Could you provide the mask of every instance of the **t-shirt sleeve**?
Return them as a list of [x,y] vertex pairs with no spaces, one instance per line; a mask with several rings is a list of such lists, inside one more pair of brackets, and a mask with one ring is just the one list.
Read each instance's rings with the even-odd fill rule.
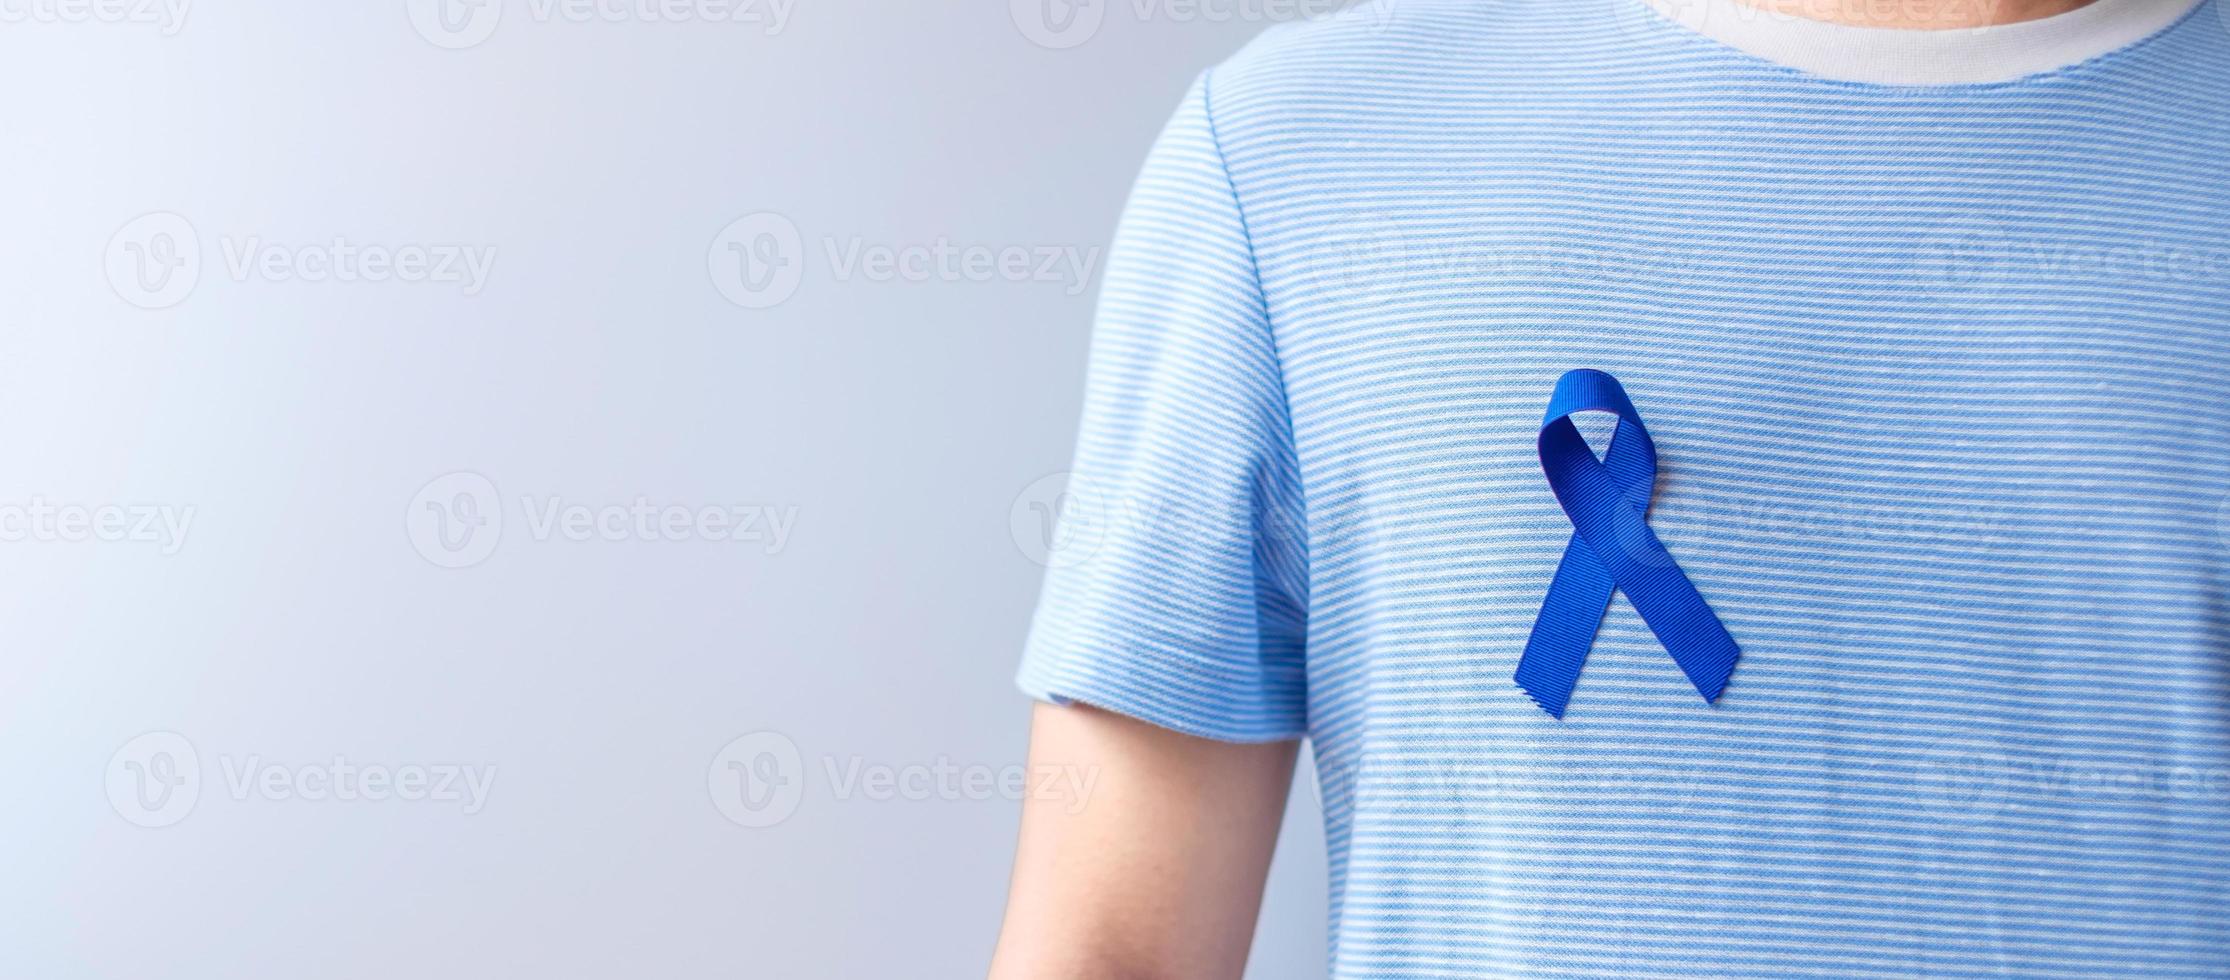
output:
[[1260,742],[1297,738],[1306,730],[1305,636],[1307,581],[1302,498],[1282,377],[1244,217],[1209,115],[1210,79],[1204,74],[1168,123],[1136,183],[1111,249],[1094,327],[1083,423],[1047,560],[1048,572],[1017,681],[1026,693],[1055,703],[1082,702],[1190,734],[1229,741]]

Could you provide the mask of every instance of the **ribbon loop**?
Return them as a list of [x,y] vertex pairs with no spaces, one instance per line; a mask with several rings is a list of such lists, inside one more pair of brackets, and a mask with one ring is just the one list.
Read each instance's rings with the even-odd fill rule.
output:
[[[1657,449],[1618,379],[1601,371],[1580,368],[1559,378],[1536,443],[1545,477],[1575,529],[1542,604],[1513,680],[1547,712],[1560,720],[1613,593],[1621,590],[1707,703],[1715,701],[1724,690],[1740,652],[1734,640],[1646,522],[1657,473]],[[1618,423],[1602,458],[1598,459],[1569,417],[1588,410],[1616,414]]]

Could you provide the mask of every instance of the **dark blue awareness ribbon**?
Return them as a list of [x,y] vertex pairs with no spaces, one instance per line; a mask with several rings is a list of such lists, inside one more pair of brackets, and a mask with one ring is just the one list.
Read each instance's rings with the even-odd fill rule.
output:
[[[1550,584],[1513,680],[1550,715],[1561,719],[1614,591],[1621,591],[1706,701],[1715,701],[1725,688],[1740,652],[1734,640],[1649,527],[1647,517],[1656,479],[1657,457],[1653,442],[1619,380],[1599,370],[1568,371],[1557,383],[1538,437],[1539,458],[1551,489],[1575,529]],[[1569,416],[1593,410],[1617,415],[1614,436],[1599,461]]]

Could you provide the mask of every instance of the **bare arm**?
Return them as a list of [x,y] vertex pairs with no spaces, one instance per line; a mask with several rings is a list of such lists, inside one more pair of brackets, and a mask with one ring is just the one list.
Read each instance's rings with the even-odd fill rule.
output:
[[1182,735],[1096,708],[1039,705],[1034,713],[1030,757],[1034,773],[1050,765],[1095,781],[1085,798],[1032,798],[1026,801],[1006,918],[990,974],[992,980],[1237,980],[1243,971],[1292,774],[1297,744],[1237,745]]

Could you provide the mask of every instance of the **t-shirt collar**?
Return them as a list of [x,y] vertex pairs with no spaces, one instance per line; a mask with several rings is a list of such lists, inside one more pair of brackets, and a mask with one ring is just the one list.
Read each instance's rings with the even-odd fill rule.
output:
[[2066,13],[2023,22],[1986,27],[1937,30],[1857,27],[1764,10],[1737,0],[1621,0],[1646,5],[1673,23],[1760,58],[1828,78],[1886,85],[1952,85],[2008,81],[2081,63],[2133,44],[2172,25],[2203,0],[2098,0]]

